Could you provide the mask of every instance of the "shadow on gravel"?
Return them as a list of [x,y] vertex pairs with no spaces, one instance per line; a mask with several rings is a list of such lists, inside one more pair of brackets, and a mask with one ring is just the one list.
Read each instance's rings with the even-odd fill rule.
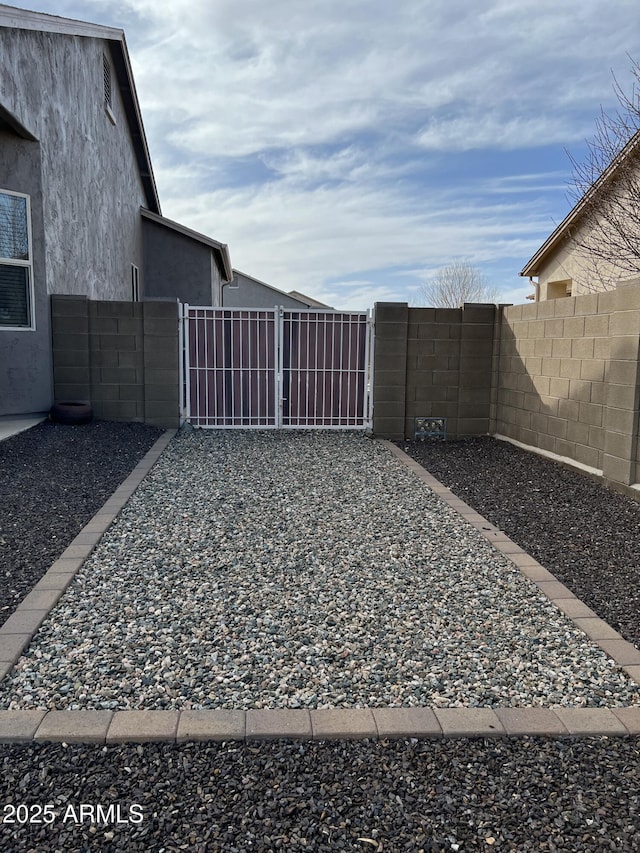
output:
[[550,571],[600,616],[636,646],[640,646],[640,503],[603,487],[600,483],[577,471],[570,470],[553,461],[491,437],[478,437],[459,441],[437,442],[404,441],[395,443],[440,481],[508,536]]
[[45,422],[0,442],[0,624],[5,621],[23,598],[122,482],[164,431],[144,424],[95,421],[81,426],[69,426]]

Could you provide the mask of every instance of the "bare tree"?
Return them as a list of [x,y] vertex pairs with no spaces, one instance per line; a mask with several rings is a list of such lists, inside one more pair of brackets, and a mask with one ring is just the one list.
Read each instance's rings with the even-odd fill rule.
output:
[[573,172],[568,196],[577,204],[575,224],[569,231],[572,248],[577,249],[577,260],[584,277],[582,284],[585,289],[599,289],[613,287],[618,278],[640,273],[640,66],[632,60],[632,83],[629,93],[625,92],[614,76],[614,88],[619,106],[613,113],[602,110],[596,121],[596,132],[587,142],[587,153],[583,161],[579,162],[569,153]]
[[456,308],[462,306],[466,302],[475,302],[488,303],[495,302],[497,297],[497,291],[491,287],[483,273],[467,261],[459,261],[450,264],[437,271],[433,277],[421,285],[419,293],[419,304],[435,307],[447,307]]

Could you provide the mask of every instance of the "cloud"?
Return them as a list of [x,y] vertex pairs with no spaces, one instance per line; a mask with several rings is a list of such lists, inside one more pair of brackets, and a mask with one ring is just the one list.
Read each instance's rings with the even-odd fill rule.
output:
[[[532,232],[543,239],[549,227],[538,211],[530,213],[518,205],[469,200],[463,190],[457,197],[451,189],[425,195],[420,205],[408,206],[405,192],[385,182],[322,184],[313,189],[293,181],[215,191],[187,197],[177,196],[165,198],[164,210],[167,215],[230,244],[233,264],[284,290],[298,289],[337,307],[367,307],[361,301],[367,293],[374,300],[406,299],[406,287],[413,281],[422,280],[425,268],[441,266],[460,256],[481,263],[512,257],[514,274],[537,247],[531,238]],[[339,297],[342,291],[348,299],[348,305]]]
[[599,103],[613,104],[610,67],[623,79],[629,64],[624,52],[636,50],[635,3],[625,0],[608,5],[604,16],[600,0],[489,0],[477,5],[464,0],[328,0],[307,4],[296,0],[174,0],[169,4],[148,0],[39,0],[41,10],[125,28],[164,214],[229,244],[234,265],[284,290],[297,289],[342,308],[361,299],[406,299],[425,272],[463,257],[494,270],[506,292],[522,292],[514,276],[567,211],[563,171],[544,160],[550,150],[573,146],[591,134]]
[[458,115],[431,119],[416,137],[416,144],[427,150],[444,151],[468,151],[476,149],[513,149],[534,148],[538,145],[564,144],[570,139],[581,139],[588,134],[588,128],[579,128],[565,116],[554,117],[543,120],[538,116],[521,116],[511,117],[479,113],[468,112]]
[[[150,24],[140,44],[137,38],[135,69],[147,119],[188,155],[235,157],[289,147],[344,144],[352,135],[369,132],[379,139],[404,138],[429,149],[444,150],[494,146],[524,147],[567,140],[577,133],[571,119],[577,108],[594,99],[591,68],[598,61],[602,44],[610,45],[598,17],[580,15],[583,3],[492,3],[483,14],[466,2],[449,3],[409,0],[393,6],[372,0],[366,2],[303,4],[297,2],[259,3],[248,0],[211,4],[202,0],[177,0],[168,7],[143,0],[132,0],[128,5]],[[607,29],[627,23],[621,10],[613,6]],[[610,81],[599,76],[600,92],[610,96]],[[574,44],[591,43],[588,53],[577,52]]]
[[492,194],[525,194],[529,193],[539,194],[543,192],[562,192],[566,191],[569,170],[564,171],[553,171],[529,174],[511,175],[505,175],[479,181],[479,187],[482,192]]

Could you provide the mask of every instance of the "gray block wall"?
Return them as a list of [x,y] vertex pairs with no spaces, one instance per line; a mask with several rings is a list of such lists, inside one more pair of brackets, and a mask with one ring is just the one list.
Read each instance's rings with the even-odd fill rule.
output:
[[146,302],[91,301],[83,297],[53,295],[51,299],[54,389],[55,400],[90,400],[97,419],[143,422],[165,428],[176,428],[179,424],[179,351],[177,302]]
[[488,433],[490,424],[495,306],[468,304],[458,309],[436,308],[410,308],[404,303],[377,303],[375,313],[374,399],[374,432],[381,436],[397,439],[413,437],[416,417],[446,417],[448,436],[455,438]]
[[500,332],[497,392],[494,432],[587,466],[611,482],[626,485],[640,482],[638,462],[638,403],[640,320],[640,281],[634,280],[619,285],[617,290],[506,308]]
[[448,436],[452,439],[490,433],[586,467],[612,485],[640,499],[640,490],[629,487],[640,482],[639,408],[640,404],[640,278],[618,284],[617,290],[525,305],[503,306],[466,304],[460,309],[410,308],[404,303],[379,303],[376,307],[376,329],[374,373],[374,432],[382,437],[397,439],[413,437],[415,416],[447,417]]

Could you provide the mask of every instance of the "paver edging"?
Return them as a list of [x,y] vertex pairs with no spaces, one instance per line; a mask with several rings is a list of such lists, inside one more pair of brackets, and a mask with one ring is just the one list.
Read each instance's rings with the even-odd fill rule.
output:
[[478,708],[338,708],[310,710],[292,709],[149,711],[64,711],[56,710],[0,711],[0,743],[56,742],[117,745],[125,743],[252,742],[259,740],[333,741],[409,739],[413,740],[522,737],[569,738],[631,736],[640,738],[640,705],[616,708],[532,708],[528,707]]
[[[584,633],[624,671],[632,681],[640,684],[640,650],[624,639],[552,574],[491,523],[470,508],[470,513],[459,512],[460,499],[445,486],[436,491],[437,496],[477,529],[492,546],[517,567],[521,574],[528,579]],[[415,461],[401,449],[387,439],[375,439],[430,488],[438,481],[425,469],[418,471],[415,467]],[[595,637],[591,634],[607,635]],[[597,628],[594,620],[598,620]]]
[[[0,628],[0,679],[7,675],[35,635],[39,627],[51,612],[79,569],[98,543],[126,501],[118,499],[114,504],[113,494],[88,522],[65,550],[51,565]],[[132,472],[115,491],[122,495],[123,490],[134,492],[141,481],[139,475],[144,467],[147,474],[177,431],[168,429],[155,442],[136,467],[137,475]]]
[[[125,742],[247,741],[265,738],[319,740],[414,738],[454,738],[534,736],[555,737],[640,736],[640,706],[613,708],[466,708],[298,709],[250,710],[120,711],[0,710],[0,743],[65,742],[115,745]],[[529,567],[537,586],[557,594],[553,602],[576,613],[575,617],[565,613],[580,627],[580,620],[599,618],[540,565],[479,514],[472,510],[427,472],[408,465],[429,487],[438,486],[436,493],[470,523],[526,576]],[[125,501],[109,499],[80,533],[92,534],[69,548],[87,547],[96,534],[106,531]],[[629,662],[623,667],[630,677],[640,684],[640,652],[624,640],[610,639],[595,642],[621,665],[612,652],[618,650],[621,658]],[[84,561],[80,554],[66,550],[52,565],[44,577],[54,585],[59,574],[61,589],[65,589]],[[160,437],[130,475],[139,484],[143,464],[148,472],[177,431],[169,429]],[[0,661],[0,678],[9,671],[35,632],[28,634],[5,633],[5,637],[14,660]],[[392,443],[381,440],[401,460],[410,458]],[[598,620],[597,632],[614,631],[602,620]],[[118,488],[122,497],[129,478]],[[24,613],[36,612],[24,607]]]

